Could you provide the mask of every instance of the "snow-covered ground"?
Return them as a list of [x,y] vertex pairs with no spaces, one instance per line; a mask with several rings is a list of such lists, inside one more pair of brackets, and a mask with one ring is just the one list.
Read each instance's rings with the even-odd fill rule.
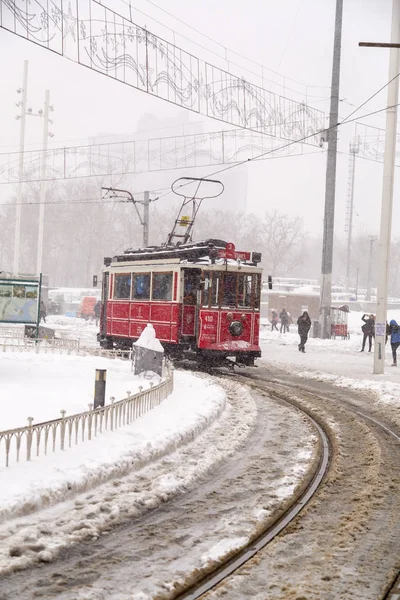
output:
[[[362,344],[361,318],[364,313],[354,312],[349,314],[349,327],[350,339],[323,340],[308,337],[305,354],[298,351],[299,337],[297,333],[297,326],[291,325],[289,333],[282,334],[276,331],[271,331],[270,325],[263,324],[261,334],[261,344],[263,356],[261,362],[267,362],[280,368],[284,368],[305,378],[325,380],[339,386],[362,390],[375,391],[381,403],[387,403],[393,406],[397,405],[400,392],[400,367],[391,367],[392,359],[390,339],[385,348],[385,373],[381,375],[373,375],[373,361],[374,345],[370,354],[368,350],[368,341],[364,352],[360,352]],[[394,319],[400,323],[400,311],[389,311],[388,320]]]
[[[150,464],[152,483],[140,493],[140,506],[156,506],[183,487],[190,485],[202,474],[241,444],[244,436],[248,435],[257,416],[254,405],[244,389],[232,383],[242,400],[243,426],[237,430],[226,427],[231,436],[210,452],[205,462],[182,464],[179,477],[156,476],[161,463],[159,458],[181,446],[232,413],[226,391],[207,378],[177,371],[174,393],[158,407],[131,425],[70,450],[8,468],[0,467],[0,534],[5,548],[0,557],[0,569],[3,573],[37,559],[51,560],[55,554],[51,549],[71,544],[88,536],[95,536],[124,508],[132,516],[141,514],[138,504],[131,504],[128,487],[126,502],[123,495],[124,484],[119,481],[119,494],[111,494],[108,481],[124,475]],[[2,423],[8,423],[8,427],[23,425],[27,416],[34,416],[36,421],[58,417],[60,409],[66,409],[69,413],[85,410],[92,397],[94,368],[108,368],[107,396],[124,397],[127,390],[133,391],[139,382],[131,375],[129,362],[113,360],[37,354],[2,353],[0,362],[2,395],[8,410],[2,409]],[[291,333],[281,334],[265,326],[261,334],[263,357],[259,362],[286,369],[307,378],[325,379],[337,385],[376,391],[378,402],[397,407],[400,390],[400,369],[390,367],[390,343],[386,346],[387,366],[385,376],[372,375],[373,354],[361,353],[361,314],[352,312],[349,316],[350,340],[330,340],[308,339],[305,354],[298,352],[297,326],[291,325]],[[23,534],[29,540],[30,521],[20,517],[39,511],[35,523],[39,521],[48,541],[52,520],[57,523],[66,507],[56,502],[72,497],[74,493],[90,490],[98,485],[96,493],[107,508],[106,512],[87,517],[78,511],[65,526],[69,529],[48,545],[44,551],[12,556],[8,553],[9,545],[21,543]],[[80,339],[81,345],[95,346],[97,329],[93,323],[74,318],[48,317],[48,324],[56,329],[59,336]],[[312,454],[300,452],[293,441],[293,468],[300,476]],[[277,479],[276,497],[284,498],[291,492]],[[93,521],[93,528],[79,525],[82,516]],[[221,543],[221,554],[230,546],[226,538]],[[400,318],[394,311],[388,318]],[[36,543],[40,532],[31,539]],[[96,529],[95,520],[102,521]],[[313,436],[308,432],[310,444]]]

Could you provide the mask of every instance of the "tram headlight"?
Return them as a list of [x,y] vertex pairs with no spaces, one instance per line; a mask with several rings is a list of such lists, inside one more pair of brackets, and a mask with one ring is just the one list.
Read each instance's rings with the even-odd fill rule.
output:
[[243,328],[243,323],[240,321],[232,321],[229,326],[229,331],[232,336],[239,336],[242,334],[244,327]]

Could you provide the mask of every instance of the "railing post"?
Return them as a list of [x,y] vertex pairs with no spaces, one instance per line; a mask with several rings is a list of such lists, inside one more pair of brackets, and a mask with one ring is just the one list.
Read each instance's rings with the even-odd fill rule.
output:
[[31,461],[31,455],[32,437],[33,433],[32,432],[32,423],[34,419],[33,417],[28,417],[28,422],[27,441],[27,461]]
[[114,405],[115,397],[111,396],[113,397],[110,397],[111,404],[110,419],[110,427],[111,431],[113,431],[114,413]]
[[92,425],[93,413],[92,415],[93,407],[93,403],[89,403],[88,406],[90,413],[88,417],[88,438],[89,442],[91,439]]
[[64,410],[59,411],[61,412],[62,423],[61,421],[60,444],[60,449],[63,450],[65,449],[65,418],[66,410],[62,409]]

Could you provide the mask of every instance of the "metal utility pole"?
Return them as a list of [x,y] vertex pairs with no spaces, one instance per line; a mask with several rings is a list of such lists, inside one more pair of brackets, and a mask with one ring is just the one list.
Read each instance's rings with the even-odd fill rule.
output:
[[359,146],[357,141],[350,143],[349,150],[350,156],[348,186],[348,193],[346,217],[346,230],[348,234],[347,245],[346,275],[346,292],[349,292],[350,280],[351,254],[352,233],[353,223],[354,193],[355,167],[356,155],[359,151]]
[[43,246],[44,230],[45,197],[46,193],[46,158],[48,135],[49,135],[48,128],[49,120],[50,98],[50,91],[46,89],[45,95],[43,134],[42,160],[41,169],[41,181],[40,194],[39,217],[38,241],[37,258],[37,266],[36,271],[39,275],[42,271]]
[[372,236],[370,236],[369,241],[370,239],[369,258],[368,266],[367,285],[365,300],[370,302],[371,298],[371,285],[372,267],[373,249],[373,245],[376,240],[376,237]]
[[16,276],[19,272],[20,237],[21,225],[21,211],[22,191],[22,187],[24,160],[24,143],[25,135],[26,113],[27,94],[28,72],[28,61],[24,61],[23,81],[22,88],[18,91],[22,93],[21,106],[21,114],[17,118],[21,118],[20,131],[20,146],[19,169],[19,181],[17,190],[16,213],[14,248],[13,272]]
[[[143,201],[135,200],[133,196],[130,191],[121,189],[113,188],[102,187],[101,189],[106,191],[106,198],[109,193],[113,195],[108,197],[125,198],[125,196],[118,195],[122,193],[127,195],[128,199],[122,201],[128,202],[129,201],[133,203],[141,224],[143,228],[143,246],[144,248],[148,246],[149,220],[149,208],[150,200],[149,196],[150,192],[148,191],[144,191],[144,197]],[[137,204],[143,204],[143,219],[136,205]]]
[[[381,220],[379,243],[379,259],[377,297],[377,309],[375,329],[374,363],[373,374],[384,374],[384,367],[387,309],[388,284],[389,276],[389,263],[391,232],[393,197],[397,120],[397,108],[399,92],[400,54],[400,0],[393,0],[392,9],[391,42],[382,47],[390,47],[389,68],[389,79],[387,99],[386,122],[386,129],[382,191]],[[377,43],[361,42],[359,45],[376,47]]]
[[143,243],[144,247],[148,247],[149,220],[149,205],[150,201],[149,196],[149,191],[145,191],[144,193],[143,208]]
[[334,217],[335,205],[336,167],[337,145],[337,127],[339,115],[339,90],[342,22],[343,0],[336,0],[336,8],[334,42],[331,90],[327,161],[325,196],[324,230],[323,235],[322,264],[321,272],[322,276],[320,301],[321,337],[327,339],[330,335],[330,321],[331,299],[333,254]]

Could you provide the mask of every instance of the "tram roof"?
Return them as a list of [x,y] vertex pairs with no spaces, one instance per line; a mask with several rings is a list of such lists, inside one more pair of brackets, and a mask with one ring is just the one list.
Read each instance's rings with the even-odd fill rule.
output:
[[[226,250],[227,242],[217,239],[209,239],[203,241],[171,246],[153,246],[145,248],[132,249],[132,248],[125,250],[123,254],[114,256],[113,258],[105,258],[104,262],[108,267],[111,263],[136,262],[148,262],[174,259],[180,262],[185,261],[185,262],[196,263],[202,258],[208,256],[211,250]],[[249,261],[243,264],[253,265],[257,265],[253,262]]]

